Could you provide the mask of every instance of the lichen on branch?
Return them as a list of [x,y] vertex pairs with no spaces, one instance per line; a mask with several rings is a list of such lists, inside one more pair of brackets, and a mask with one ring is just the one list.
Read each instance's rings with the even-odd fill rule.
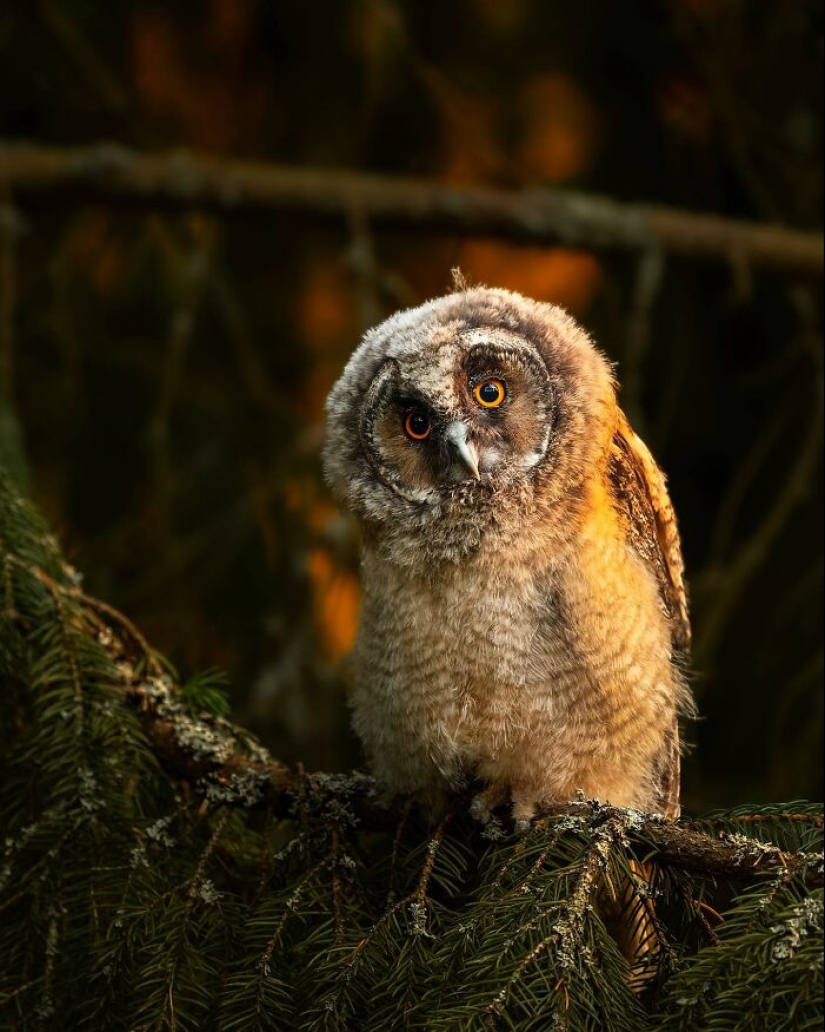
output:
[[[579,799],[541,814],[526,834],[515,835],[502,818],[484,831],[470,818],[465,798],[433,829],[417,816],[410,800],[386,800],[373,780],[361,773],[310,773],[278,763],[249,733],[216,712],[199,710],[177,677],[127,617],[85,593],[80,575],[65,563],[54,536],[0,469],[0,956],[0,1028],[382,1030],[397,1027],[437,1030],[499,1027],[641,1030],[713,1028],[709,1002],[722,997],[749,1021],[791,1006],[802,1029],[822,1017],[821,985],[810,979],[822,938],[822,811],[814,806],[762,807],[677,822]],[[639,899],[655,899],[656,968],[644,1002],[630,990],[628,965],[604,924],[597,896],[610,886],[630,885]],[[649,886],[635,872],[653,860],[661,876]]]

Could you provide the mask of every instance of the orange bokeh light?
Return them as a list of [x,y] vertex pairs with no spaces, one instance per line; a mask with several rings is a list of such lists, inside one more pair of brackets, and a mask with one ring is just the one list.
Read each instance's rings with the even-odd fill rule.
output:
[[532,79],[521,93],[520,106],[524,124],[523,140],[518,150],[519,167],[524,179],[562,182],[580,176],[592,166],[598,137],[598,117],[595,108],[576,81],[564,75],[553,74]]
[[351,573],[336,567],[328,551],[322,548],[310,550],[308,557],[309,571],[313,589],[313,611],[320,638],[325,651],[333,660],[341,660],[351,652],[356,636],[360,604],[360,588],[357,578]]
[[602,270],[598,259],[590,253],[561,249],[526,248],[503,243],[483,242],[466,242],[460,249],[459,264],[470,283],[479,283],[513,290],[539,300],[553,302],[580,314],[589,308],[601,284]]

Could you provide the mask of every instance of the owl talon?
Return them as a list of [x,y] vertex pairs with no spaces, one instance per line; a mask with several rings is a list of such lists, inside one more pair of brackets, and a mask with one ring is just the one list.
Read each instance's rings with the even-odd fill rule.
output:
[[507,789],[497,785],[493,785],[476,795],[470,805],[470,814],[475,820],[484,825],[488,824],[492,818],[494,810],[505,802],[508,794]]
[[536,811],[533,794],[522,797],[516,795],[513,800],[512,813],[515,829],[518,834],[525,834],[531,830]]
[[476,796],[472,801],[470,807],[470,814],[474,820],[482,824],[487,824],[491,816],[491,812],[480,796]]

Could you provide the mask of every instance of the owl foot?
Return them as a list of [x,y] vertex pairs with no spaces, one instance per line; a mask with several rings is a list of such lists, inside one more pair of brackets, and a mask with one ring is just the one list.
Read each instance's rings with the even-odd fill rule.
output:
[[[511,796],[511,790],[507,785],[493,783],[476,796],[470,806],[470,813],[474,819],[485,825],[490,822],[496,809],[506,803]],[[536,813],[535,793],[531,792],[522,793],[514,792],[512,796],[512,806],[511,813],[517,834],[524,834],[530,830]]]
[[516,832],[519,834],[524,834],[530,831],[536,812],[535,798],[533,793],[522,794],[514,792],[512,806],[512,816]]
[[473,798],[470,807],[470,815],[480,823],[485,825],[489,823],[495,809],[505,803],[509,794],[508,790],[504,785],[493,784]]

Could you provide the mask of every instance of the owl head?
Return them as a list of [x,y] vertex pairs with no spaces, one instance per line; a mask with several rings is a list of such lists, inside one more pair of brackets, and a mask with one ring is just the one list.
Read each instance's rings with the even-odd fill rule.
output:
[[395,315],[365,335],[330,394],[327,405],[326,476],[338,498],[360,518],[365,534],[399,562],[461,561],[495,536],[497,545],[524,533],[525,518],[560,517],[559,534],[574,516],[587,483],[602,469],[618,415],[610,366],[584,331],[560,308],[497,289],[471,287]]

